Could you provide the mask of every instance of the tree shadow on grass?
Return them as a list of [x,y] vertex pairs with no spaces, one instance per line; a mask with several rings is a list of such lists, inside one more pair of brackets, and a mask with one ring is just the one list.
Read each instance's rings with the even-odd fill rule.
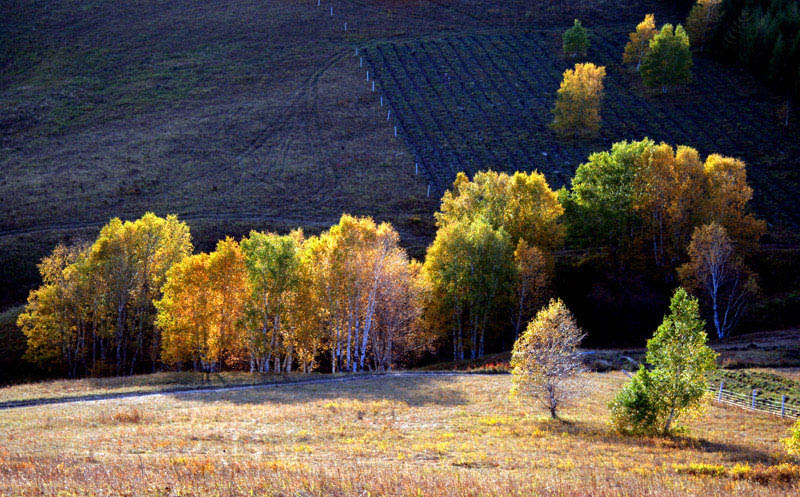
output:
[[541,428],[555,434],[577,436],[584,437],[600,443],[633,447],[656,447],[665,450],[689,450],[712,454],[724,454],[730,463],[758,463],[766,465],[772,465],[786,462],[774,454],[764,450],[745,445],[732,442],[722,442],[712,441],[702,437],[696,438],[676,435],[664,437],[649,437],[619,434],[602,424],[576,420],[568,420],[563,422],[549,421],[542,423]]
[[469,402],[464,391],[452,382],[452,378],[431,376],[411,376],[405,377],[371,376],[360,378],[348,378],[343,381],[336,381],[321,383],[280,384],[226,391],[215,391],[195,393],[188,395],[177,393],[173,396],[179,400],[193,402],[226,402],[236,404],[274,404],[283,405],[342,399],[369,402],[384,400],[399,402],[411,407],[432,406],[452,407],[465,405]]

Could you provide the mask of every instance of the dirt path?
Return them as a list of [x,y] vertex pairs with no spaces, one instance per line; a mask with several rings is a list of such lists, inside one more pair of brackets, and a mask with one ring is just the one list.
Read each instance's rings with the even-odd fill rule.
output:
[[333,378],[307,379],[302,380],[221,387],[190,387],[144,392],[130,392],[88,395],[80,395],[56,398],[47,398],[0,402],[0,410],[58,404],[92,403],[123,399],[133,399],[160,396],[174,396],[202,394],[292,386],[328,383],[336,383],[384,378],[414,377],[421,376],[455,376],[479,374],[481,373],[449,372],[390,372],[388,373],[376,373],[356,374]]

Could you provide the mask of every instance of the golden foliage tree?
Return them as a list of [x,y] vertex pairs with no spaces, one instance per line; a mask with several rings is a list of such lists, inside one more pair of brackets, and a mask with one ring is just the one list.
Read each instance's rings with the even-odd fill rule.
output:
[[606,74],[605,67],[599,67],[591,63],[575,64],[574,69],[569,69],[564,72],[563,78],[557,94],[552,127],[561,137],[588,137],[596,135],[599,131],[601,118],[600,109],[603,92],[603,80]]
[[[370,217],[358,218],[343,214],[339,223],[317,237],[311,238],[306,242],[304,260],[309,265],[309,273],[325,324],[327,341],[334,371],[341,370],[360,371],[367,366],[370,359],[388,368],[385,345],[379,346],[376,341],[376,335],[381,331],[379,318],[382,312],[390,312],[383,306],[396,305],[407,310],[408,306],[398,302],[385,300],[391,294],[389,287],[398,282],[392,280],[391,275],[404,276],[398,267],[409,264],[406,254],[399,246],[399,235],[389,223],[376,224]],[[400,292],[396,296],[404,298],[407,294]]]
[[556,194],[549,186],[543,174],[536,172],[527,173],[518,171],[511,175],[492,171],[477,172],[471,181],[463,172],[458,174],[451,189],[444,194],[439,210],[435,215],[438,229],[465,219],[471,221],[481,217],[495,229],[502,228],[509,236],[515,247],[519,239],[546,252],[560,248],[564,241],[565,231],[561,221],[563,210]]
[[219,242],[215,252],[190,256],[174,266],[168,273],[162,297],[156,304],[158,311],[157,324],[163,331],[162,359],[170,364],[192,363],[195,369],[207,372],[219,370],[226,362],[235,364],[243,360],[246,343],[242,324],[245,302],[250,293],[244,256],[238,243],[228,238]]
[[[464,173],[458,174],[451,190],[445,193],[436,219],[438,228],[435,240],[428,249],[423,273],[429,284],[431,299],[426,309],[425,317],[430,327],[438,331],[440,336],[451,335],[454,358],[483,354],[486,346],[486,331],[492,329],[513,331],[514,317],[500,314],[495,311],[515,298],[514,287],[518,282],[533,283],[528,274],[519,280],[513,252],[521,241],[529,248],[535,247],[544,260],[544,266],[550,271],[549,260],[553,251],[563,245],[564,229],[560,221],[563,210],[555,193],[549,187],[543,175],[537,172],[508,174],[488,171],[476,173],[471,182]],[[489,347],[509,346],[514,337],[495,334]],[[529,293],[522,298],[523,313],[530,302]],[[533,291],[529,284],[525,292]]]
[[629,34],[629,40],[625,47],[623,55],[623,63],[629,65],[635,65],[635,71],[639,71],[643,60],[649,49],[649,44],[657,32],[655,22],[654,14],[647,14],[642,22],[638,24],[635,31]]
[[[119,374],[128,374],[157,366],[160,346],[160,330],[153,325],[155,314],[153,301],[159,297],[168,269],[192,251],[188,226],[173,216],[163,218],[148,213],[136,221],[113,219],[104,227],[95,242],[80,249],[57,247],[51,256],[44,259],[40,269],[44,286],[32,292],[27,312],[21,318],[20,325],[29,338],[32,356],[45,357],[44,343],[52,344],[48,354],[59,356],[71,375],[106,372],[110,369]],[[58,323],[59,332],[54,335],[53,323]],[[53,347],[61,348],[55,353]]]
[[540,310],[514,344],[511,361],[512,375],[512,395],[519,395],[533,398],[549,411],[553,419],[558,418],[558,409],[581,392],[578,376],[584,369],[578,347],[585,336],[576,323],[572,315],[561,300],[553,300],[547,307]]

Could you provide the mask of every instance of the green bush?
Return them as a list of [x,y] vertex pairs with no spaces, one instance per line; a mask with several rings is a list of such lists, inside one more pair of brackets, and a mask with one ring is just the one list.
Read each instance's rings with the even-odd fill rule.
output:
[[659,403],[659,399],[655,394],[655,389],[651,375],[645,367],[641,366],[628,384],[620,390],[609,406],[613,425],[616,430],[621,433],[639,435],[651,432],[653,428],[661,424],[663,410]]
[[580,55],[585,56],[588,50],[589,44],[588,34],[586,30],[578,19],[575,19],[573,26],[566,31],[563,36],[563,48],[564,54],[573,57]]
[[673,29],[672,24],[665,24],[650,42],[649,49],[642,62],[641,72],[644,83],[651,87],[659,87],[664,94],[669,89],[688,82],[691,78],[692,57],[690,47],[689,39],[683,27],[679,25]]

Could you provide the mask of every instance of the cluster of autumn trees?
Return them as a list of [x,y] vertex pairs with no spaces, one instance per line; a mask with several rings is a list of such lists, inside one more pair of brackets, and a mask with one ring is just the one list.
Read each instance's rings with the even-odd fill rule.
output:
[[163,364],[211,372],[224,367],[266,371],[311,370],[324,352],[329,352],[332,370],[387,369],[402,354],[430,343],[415,332],[425,290],[421,285],[420,264],[410,261],[398,244],[398,235],[389,224],[376,225],[371,219],[343,216],[336,226],[316,237],[305,237],[299,230],[286,235],[254,232],[239,242],[230,238],[220,241],[213,252],[193,254],[188,227],[173,216],[162,218],[148,213],[137,221],[112,220],[93,243],[57,247],[39,266],[44,285],[30,293],[26,309],[17,321],[28,339],[28,358],[41,364],[58,365],[70,376],[89,374],[128,374],[156,369]]
[[616,143],[611,150],[593,154],[577,170],[570,188],[554,192],[540,173],[479,172],[471,179],[460,173],[436,214],[437,232],[423,263],[410,260],[399,244],[399,236],[390,224],[344,215],[338,224],[317,236],[306,237],[300,230],[284,235],[254,232],[238,241],[227,237],[211,253],[193,253],[188,227],[173,216],[161,218],[150,213],[135,221],[112,220],[93,243],[57,247],[39,266],[44,285],[32,292],[18,323],[28,339],[28,357],[41,363],[61,365],[70,375],[110,373],[128,374],[168,365],[206,371],[235,368],[266,372],[329,368],[334,371],[386,370],[401,358],[437,345],[459,360],[509,348],[551,295],[555,256],[568,239],[571,247],[599,250],[621,271],[648,268],[680,282],[700,300],[720,339],[732,331],[757,289],[754,277],[742,261],[764,232],[764,224],[747,212],[751,193],[743,161],[713,154],[702,160],[695,149],[645,141]]
[[247,365],[251,371],[311,371],[322,353],[329,352],[332,371],[387,370],[399,355],[427,343],[415,332],[425,290],[418,275],[421,265],[410,260],[399,246],[397,232],[387,223],[376,225],[372,219],[344,215],[338,224],[320,235],[306,238],[299,230],[285,235],[254,232],[239,242],[229,238],[219,242],[214,253],[191,255],[169,270],[162,298],[154,303],[159,312],[156,323],[165,336],[162,357],[169,364],[193,364],[196,369],[214,370],[224,365]]

